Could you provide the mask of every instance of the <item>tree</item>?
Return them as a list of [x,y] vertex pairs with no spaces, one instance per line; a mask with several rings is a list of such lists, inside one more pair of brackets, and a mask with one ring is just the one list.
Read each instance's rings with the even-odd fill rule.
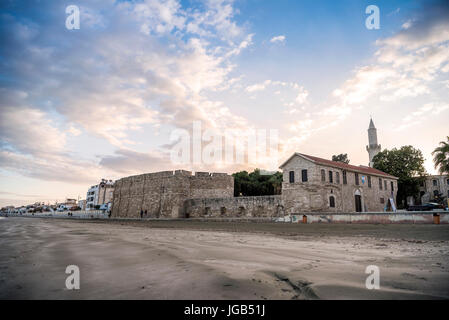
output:
[[234,196],[255,196],[272,195],[276,195],[281,193],[282,180],[282,172],[277,172],[271,175],[260,174],[260,169],[255,169],[253,172],[249,173],[247,171],[243,171],[232,174],[234,178]]
[[350,160],[348,159],[348,155],[346,154],[341,154],[337,155],[333,155],[332,157],[332,161],[336,161],[341,162],[348,164],[349,164]]
[[391,175],[398,177],[398,189],[396,202],[399,206],[405,202],[408,195],[418,197],[419,193],[419,184],[425,174],[424,162],[425,160],[421,151],[410,146],[404,146],[399,149],[385,150],[377,154],[373,159],[373,167]]
[[447,142],[443,141],[439,142],[440,146],[435,149],[432,153],[434,163],[435,167],[441,175],[445,174],[449,174],[449,136],[447,136]]

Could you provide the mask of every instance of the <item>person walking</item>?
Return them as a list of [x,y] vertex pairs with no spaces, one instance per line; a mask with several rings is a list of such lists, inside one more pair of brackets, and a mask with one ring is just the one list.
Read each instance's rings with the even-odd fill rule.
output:
[[143,217],[143,211],[141,208],[140,214],[141,220]]
[[146,218],[147,218],[147,211],[146,209],[144,213]]

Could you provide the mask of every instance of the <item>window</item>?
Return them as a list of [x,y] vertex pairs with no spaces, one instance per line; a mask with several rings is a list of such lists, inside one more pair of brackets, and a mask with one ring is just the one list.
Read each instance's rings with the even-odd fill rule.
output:
[[340,184],[340,176],[339,172],[336,172],[336,183],[339,184]]
[[225,216],[227,211],[225,207],[221,207],[220,210],[220,212],[221,216]]
[[336,207],[335,206],[335,198],[332,196],[330,196],[329,199],[329,206],[332,208]]
[[343,171],[343,184],[345,184],[346,186],[347,182],[347,172],[345,171]]
[[289,174],[289,181],[290,183],[294,183],[295,182],[294,171],[290,171]]
[[329,183],[333,183],[333,172],[331,171],[329,171]]
[[379,178],[379,189],[382,190],[383,189],[382,186],[382,180],[383,179]]
[[325,171],[323,168],[321,171],[321,181],[324,182],[325,182]]
[[447,195],[449,199],[449,189],[448,191],[448,195]]
[[302,171],[302,182],[307,182],[308,180],[308,174],[306,169],[305,169],[303,170]]
[[385,201],[383,197],[380,198],[380,203],[383,204],[385,203]]
[[449,179],[447,179],[447,185],[449,185]]
[[371,188],[372,187],[371,180],[371,176],[368,176],[368,187]]
[[392,180],[390,183],[391,187],[391,191],[394,191],[394,183]]
[[384,189],[387,190],[387,182],[388,181],[384,180]]
[[424,182],[422,179],[419,183],[420,186],[423,187],[424,187]]
[[433,186],[437,186],[438,183],[437,180],[434,179],[433,182]]
[[359,185],[359,174],[357,173],[355,173],[355,184],[358,185]]

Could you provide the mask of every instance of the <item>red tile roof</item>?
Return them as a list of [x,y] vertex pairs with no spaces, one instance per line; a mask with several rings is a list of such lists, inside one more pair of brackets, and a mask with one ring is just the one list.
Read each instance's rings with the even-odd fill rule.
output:
[[308,159],[314,162],[322,165],[336,167],[345,170],[358,172],[368,174],[382,176],[397,179],[399,179],[396,177],[379,170],[370,167],[364,166],[356,166],[348,164],[341,162],[329,160],[317,157],[299,153],[296,153],[286,161],[281,167],[291,159],[295,155],[299,155]]

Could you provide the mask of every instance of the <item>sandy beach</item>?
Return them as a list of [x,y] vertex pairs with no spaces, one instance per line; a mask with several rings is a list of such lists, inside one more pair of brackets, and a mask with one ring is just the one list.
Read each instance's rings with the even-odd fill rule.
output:
[[[288,299],[449,299],[449,225],[358,225],[246,223],[182,221],[89,221],[31,218],[2,218],[0,222],[0,299]],[[76,265],[80,268],[81,290],[67,290],[65,285],[67,265]],[[365,286],[367,265],[377,265],[380,270],[380,290],[368,290]]]

